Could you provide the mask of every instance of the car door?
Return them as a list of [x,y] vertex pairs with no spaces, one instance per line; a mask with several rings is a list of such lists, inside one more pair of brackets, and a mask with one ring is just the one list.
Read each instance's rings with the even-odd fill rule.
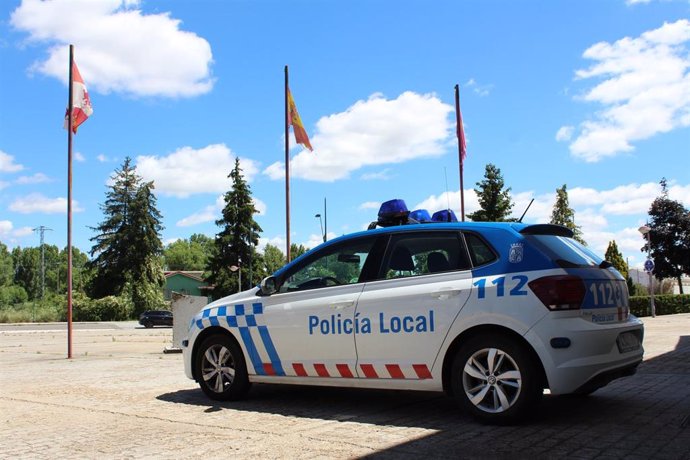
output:
[[286,271],[278,280],[278,292],[268,296],[259,297],[268,335],[270,331],[270,346],[279,364],[278,369],[274,369],[276,375],[311,377],[355,378],[356,359],[354,335],[356,329],[355,308],[365,283],[359,280],[369,260],[376,238],[362,237],[327,246],[308,256],[303,261]]
[[371,323],[369,329],[359,328],[355,341],[358,358],[357,365],[358,376],[362,378],[397,379],[431,379],[435,359],[451,325],[469,297],[472,280],[469,260],[462,236],[458,232],[429,230],[416,232],[405,232],[392,236],[379,275],[379,280],[367,283],[359,299],[356,312],[362,323],[365,319]]

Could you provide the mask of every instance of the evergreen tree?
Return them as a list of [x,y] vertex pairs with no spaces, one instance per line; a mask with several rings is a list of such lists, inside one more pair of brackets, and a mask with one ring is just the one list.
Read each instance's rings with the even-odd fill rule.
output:
[[242,176],[239,159],[236,159],[234,168],[229,175],[232,181],[232,188],[224,196],[225,205],[222,214],[222,218],[216,221],[216,225],[222,227],[221,231],[216,235],[213,253],[209,261],[207,282],[214,286],[213,296],[219,298],[238,291],[238,285],[239,273],[231,271],[231,266],[239,266],[243,283],[242,288],[246,287],[254,248],[258,243],[259,234],[262,230],[253,217],[257,211],[253,203],[249,186]]
[[121,167],[111,177],[113,183],[106,195],[106,200],[101,209],[105,216],[103,223],[91,230],[98,231],[97,235],[90,240],[95,243],[90,252],[94,258],[89,265],[95,272],[90,284],[91,295],[95,298],[124,294],[131,297],[136,313],[148,309],[159,308],[162,302],[162,293],[160,289],[164,282],[160,260],[162,249],[160,234],[162,230],[161,215],[157,208],[152,182],[144,183],[131,164],[131,159],[127,157]]
[[550,223],[564,226],[573,231],[574,239],[586,246],[586,243],[582,237],[582,233],[580,227],[575,224],[574,211],[569,205],[567,187],[565,183],[561,188],[556,189],[557,198],[552,211],[552,214]]
[[677,280],[681,295],[683,291],[681,279],[683,274],[690,274],[690,213],[681,203],[669,198],[666,179],[661,179],[662,195],[654,200],[649,211],[650,221],[648,225],[652,230],[648,233],[649,241],[641,250],[646,251],[648,244],[651,244],[651,255],[655,263],[654,274],[657,279],[672,278]]
[[625,278],[630,296],[635,294],[635,286],[632,279],[629,275],[629,267],[622,254],[619,250],[615,241],[615,240],[609,242],[605,255],[605,260],[611,263],[616,270]]
[[479,187],[475,189],[481,209],[467,215],[467,217],[473,221],[508,221],[515,220],[509,218],[513,204],[510,195],[511,188],[504,189],[504,181],[500,169],[492,164],[487,164],[485,170],[484,180],[475,184]]

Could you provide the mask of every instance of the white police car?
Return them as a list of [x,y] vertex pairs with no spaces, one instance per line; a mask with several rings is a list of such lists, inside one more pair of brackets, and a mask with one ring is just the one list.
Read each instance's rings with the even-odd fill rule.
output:
[[[262,286],[212,302],[192,319],[187,340],[183,341],[185,371],[211,399],[228,400],[244,397],[251,382],[435,391],[444,391],[454,396],[467,411],[485,421],[500,423],[517,421],[531,410],[547,387],[552,394],[588,394],[616,378],[633,374],[642,359],[643,324],[629,313],[626,281],[611,265],[571,238],[571,231],[561,226],[512,223],[477,223],[443,222],[408,224],[430,220],[425,212],[408,213],[400,199],[385,203],[379,215],[379,228],[334,239],[301,256],[261,282]],[[434,220],[454,220],[447,211],[435,214]]]

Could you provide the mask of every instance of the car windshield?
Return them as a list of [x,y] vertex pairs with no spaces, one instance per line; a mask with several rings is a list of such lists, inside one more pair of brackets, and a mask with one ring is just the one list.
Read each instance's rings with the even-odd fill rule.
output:
[[599,267],[604,260],[589,249],[574,239],[561,236],[549,235],[533,235],[526,237],[535,243],[538,247],[563,268],[590,268]]

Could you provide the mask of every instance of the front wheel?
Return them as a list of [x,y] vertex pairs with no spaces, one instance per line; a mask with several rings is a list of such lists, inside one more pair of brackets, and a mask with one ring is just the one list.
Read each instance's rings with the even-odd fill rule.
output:
[[452,370],[452,382],[454,394],[460,405],[475,417],[484,422],[500,424],[513,423],[522,419],[533,409],[540,399],[542,392],[537,365],[524,346],[510,337],[494,335],[485,337],[478,336],[471,339],[461,347],[454,359]]
[[241,348],[231,337],[221,334],[216,334],[208,337],[200,344],[195,361],[195,374],[202,390],[209,398],[223,401],[240,399],[246,394],[250,385],[244,357]]

